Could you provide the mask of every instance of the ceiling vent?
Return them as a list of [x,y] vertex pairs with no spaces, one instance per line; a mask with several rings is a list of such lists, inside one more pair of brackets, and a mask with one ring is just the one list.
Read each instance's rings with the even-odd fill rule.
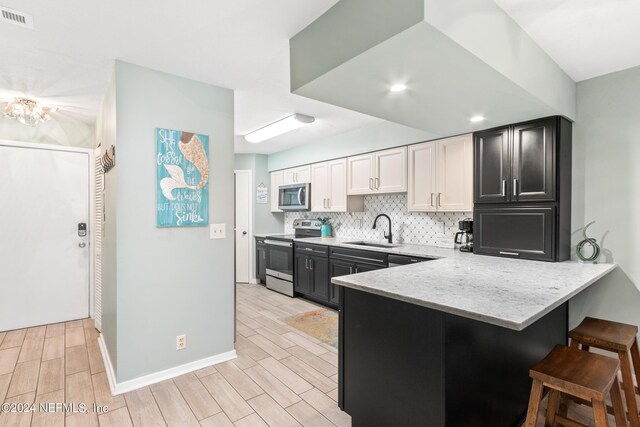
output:
[[33,16],[19,11],[4,7],[5,6],[0,6],[0,22],[4,22],[9,23],[20,26],[24,28],[34,29]]

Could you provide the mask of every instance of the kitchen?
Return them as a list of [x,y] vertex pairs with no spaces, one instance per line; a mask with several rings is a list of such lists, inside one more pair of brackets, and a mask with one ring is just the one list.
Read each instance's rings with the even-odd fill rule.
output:
[[0,257],[0,402],[9,406],[85,404],[89,413],[0,410],[0,425],[337,426],[459,426],[640,425],[638,326],[640,322],[638,192],[640,61],[637,1],[554,0],[403,0],[396,2],[368,0],[157,2],[58,3],[6,0],[0,6],[0,36],[7,42],[0,78]]
[[[619,272],[609,257],[600,255],[586,231],[592,221],[576,224],[572,208],[575,203],[575,124],[563,116],[529,116],[520,121],[502,122],[500,127],[485,125],[482,117],[468,117],[475,131],[452,137],[412,140],[371,150],[339,147],[340,139],[330,140],[321,162],[312,162],[311,151],[301,149],[269,156],[270,210],[274,216],[282,215],[284,234],[255,233],[256,279],[268,288],[340,311],[340,407],[352,416],[353,425],[387,425],[395,420],[405,426],[428,421],[427,425],[518,425],[525,421],[531,393],[529,369],[551,352],[556,344],[570,342],[567,333],[580,322],[580,303],[592,291],[591,285],[611,278]],[[453,367],[422,372],[420,385],[408,386],[425,364],[420,355],[410,356],[417,348],[426,350],[434,344],[422,341],[426,335],[435,340],[451,340],[448,346],[465,348],[465,342],[487,338],[495,344],[491,350],[469,349],[467,358],[447,347],[429,363]],[[419,324],[428,315],[445,328],[469,328],[464,341],[456,342],[425,327],[411,339],[394,339],[399,331]],[[275,244],[281,253],[284,242],[289,255],[283,277],[268,256]],[[307,90],[319,99],[338,99],[349,104],[333,91],[325,95],[315,88]],[[378,391],[384,386],[403,403],[391,404]],[[436,387],[438,377],[447,378],[439,395],[424,384]],[[475,323],[447,323],[445,319],[460,317],[480,321]],[[482,278],[485,271],[497,271],[494,284]],[[328,216],[333,233],[320,237]],[[484,372],[487,376],[471,381],[472,372]],[[587,260],[575,271],[576,261],[579,255]],[[473,407],[476,412],[460,413],[459,407]],[[409,371],[393,363],[404,359]],[[492,370],[496,360],[502,360],[502,369]],[[590,265],[588,257],[599,258],[599,264]],[[380,111],[385,106],[373,105],[368,111]],[[467,269],[468,278],[454,272]],[[350,94],[359,90],[340,86]],[[537,301],[533,308],[526,305],[530,299]],[[413,305],[429,308],[419,313]],[[358,141],[358,147],[376,146]],[[377,323],[375,312],[385,320]],[[398,421],[398,412],[408,416]],[[351,302],[340,301],[346,294]],[[438,402],[424,406],[421,401]],[[439,321],[436,313],[446,313]],[[576,254],[577,244],[584,252]],[[468,383],[463,392],[460,382]],[[385,270],[400,265],[415,265]],[[349,153],[331,157],[331,153]]]

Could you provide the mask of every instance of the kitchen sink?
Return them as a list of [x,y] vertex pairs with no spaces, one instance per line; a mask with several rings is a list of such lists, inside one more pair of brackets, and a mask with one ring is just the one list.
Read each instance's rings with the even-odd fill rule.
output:
[[398,245],[386,243],[371,242],[361,241],[356,241],[354,242],[345,242],[345,244],[363,246],[367,247],[386,248],[392,248],[400,246]]

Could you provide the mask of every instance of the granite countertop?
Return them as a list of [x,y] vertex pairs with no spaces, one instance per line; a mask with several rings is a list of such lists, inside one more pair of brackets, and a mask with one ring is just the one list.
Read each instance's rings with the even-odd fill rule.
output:
[[515,330],[522,330],[553,310],[616,268],[617,264],[591,264],[568,261],[555,263],[494,257],[461,252],[457,250],[424,245],[400,244],[394,247],[378,248],[353,245],[347,243],[362,240],[355,238],[297,238],[293,241],[429,258],[435,259],[427,262],[337,277],[331,280],[335,284],[431,308]]

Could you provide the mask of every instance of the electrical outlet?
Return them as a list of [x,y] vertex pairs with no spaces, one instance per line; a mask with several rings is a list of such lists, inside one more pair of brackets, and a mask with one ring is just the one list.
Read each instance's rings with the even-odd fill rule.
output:
[[225,224],[210,224],[210,239],[221,239],[226,238],[226,228]]
[[186,348],[186,335],[182,334],[184,335],[180,335],[176,336],[176,348],[177,350],[181,350]]

